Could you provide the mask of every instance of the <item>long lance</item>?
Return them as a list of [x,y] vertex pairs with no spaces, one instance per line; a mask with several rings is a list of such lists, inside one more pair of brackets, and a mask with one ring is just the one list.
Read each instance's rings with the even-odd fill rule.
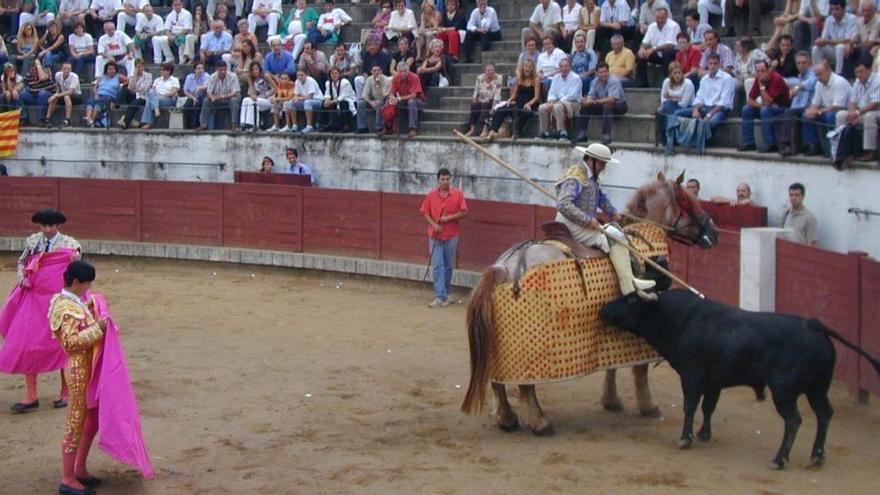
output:
[[[460,139],[473,147],[499,165],[536,189],[555,202],[557,198],[555,194],[551,192],[499,157],[489,151],[456,129],[452,131]],[[618,241],[611,236],[608,237],[626,248],[639,260],[649,265],[681,286],[689,290],[700,297],[705,298],[704,294],[674,274],[643,254],[627,243]],[[668,230],[670,228],[660,225]]]

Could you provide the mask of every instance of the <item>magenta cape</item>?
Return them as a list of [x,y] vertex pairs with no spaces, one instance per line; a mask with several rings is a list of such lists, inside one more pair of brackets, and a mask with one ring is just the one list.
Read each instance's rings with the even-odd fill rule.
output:
[[136,397],[131,383],[123,350],[119,338],[119,332],[111,316],[105,298],[100,294],[91,294],[97,316],[107,318],[108,322],[103,341],[93,364],[93,373],[87,394],[87,404],[89,408],[98,407],[98,424],[99,446],[110,456],[118,461],[139,468],[145,478],[152,479],[154,474],[148,451],[143,437]]
[[31,287],[27,288],[17,285],[11,292],[0,314],[0,334],[4,339],[3,346],[0,350],[0,371],[7,373],[34,374],[48,372],[61,369],[65,366],[66,357],[60,344],[52,335],[48,319],[48,313],[51,298],[63,289],[63,274],[76,252],[71,249],[62,249],[49,253],[44,253],[27,258],[23,276],[30,281]]

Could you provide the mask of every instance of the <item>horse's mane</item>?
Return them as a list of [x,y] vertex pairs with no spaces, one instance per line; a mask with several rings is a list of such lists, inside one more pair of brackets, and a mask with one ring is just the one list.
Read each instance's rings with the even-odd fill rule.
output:
[[674,190],[678,189],[689,202],[692,211],[696,214],[702,214],[704,211],[699,200],[691,195],[687,190],[682,190],[679,185],[674,183],[674,181],[666,181],[658,179],[639,188],[627,205],[627,210],[630,214],[643,218],[647,216],[647,202],[648,198],[652,197],[669,184]]

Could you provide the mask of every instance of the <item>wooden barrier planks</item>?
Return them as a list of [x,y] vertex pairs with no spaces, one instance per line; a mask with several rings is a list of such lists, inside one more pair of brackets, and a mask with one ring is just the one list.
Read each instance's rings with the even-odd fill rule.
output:
[[429,252],[427,237],[427,224],[419,210],[425,196],[395,193],[382,193],[381,208],[381,258],[385,259],[417,263],[427,263]]
[[[864,257],[860,261],[860,304],[861,308],[860,327],[860,346],[868,353],[876,358],[880,359],[880,303],[880,262]],[[880,396],[880,380],[874,367],[863,357],[860,361],[859,388],[870,392],[875,395]]]
[[136,241],[140,241],[140,193],[141,181],[94,179],[65,179],[60,181],[59,208],[66,216],[69,222],[64,231],[78,238]]
[[223,209],[222,237],[224,246],[230,246],[291,251],[302,251],[302,188],[279,185],[242,183],[242,184],[224,184],[222,197]]
[[39,229],[29,221],[33,214],[40,209],[49,208],[58,208],[58,196],[59,180],[55,178],[29,177],[1,177],[0,182],[0,230],[6,235],[25,236]]
[[493,263],[500,255],[517,242],[534,239],[536,219],[535,206],[480,200],[468,200],[469,214],[461,224],[461,240],[459,246],[458,267],[463,269],[482,270]]
[[721,231],[719,244],[712,248],[704,250],[697,246],[688,246],[687,273],[686,281],[704,293],[708,297],[735,306],[739,305],[740,236],[738,231]]
[[331,253],[368,258],[379,259],[381,246],[380,231],[381,193],[376,192],[313,188],[303,188],[303,251],[318,253]]
[[222,245],[223,221],[223,184],[162,181],[142,181],[142,238],[144,242],[167,242],[189,244]]

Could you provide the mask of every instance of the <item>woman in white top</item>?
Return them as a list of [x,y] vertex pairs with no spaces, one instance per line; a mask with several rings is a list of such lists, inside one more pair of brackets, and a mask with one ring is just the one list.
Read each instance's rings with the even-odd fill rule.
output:
[[351,117],[356,115],[356,95],[350,82],[342,76],[342,72],[339,67],[333,66],[329,69],[328,79],[325,85],[325,89],[323,106],[327,123],[327,132],[348,132],[351,128]]
[[146,104],[147,94],[152,86],[153,78],[152,74],[145,70],[145,62],[141,59],[134,60],[134,74],[129,77],[127,82],[124,87],[120,90],[118,102],[127,104],[126,112],[123,116],[117,123],[121,129],[127,129],[131,124],[136,114],[144,108]]
[[50,122],[55,109],[59,101],[63,101],[65,109],[65,118],[63,122],[63,127],[70,127],[71,123],[70,121],[73,105],[78,105],[82,102],[80,83],[78,75],[72,71],[72,66],[70,62],[64,62],[60,71],[55,74],[56,90],[55,94],[51,95],[48,100],[48,106],[46,120]]
[[660,103],[657,114],[659,123],[658,130],[661,137],[661,142],[665,143],[667,123],[670,121],[669,117],[682,108],[687,108],[691,106],[693,102],[695,94],[695,90],[692,81],[688,78],[684,77],[684,73],[680,64],[676,62],[672,62],[669,66],[668,71],[668,76],[664,81],[661,88]]
[[562,33],[562,40],[559,47],[565,51],[570,51],[572,44],[574,35],[578,29],[580,24],[580,13],[583,7],[577,0],[567,0],[561,9],[563,25]]
[[316,80],[312,77],[308,76],[305,68],[297,68],[297,79],[294,86],[294,97],[284,105],[287,112],[287,117],[292,132],[298,132],[299,130],[297,123],[297,111],[304,111],[306,118],[306,125],[301,132],[307,134],[314,131],[313,123],[314,115],[314,110],[322,108],[323,102],[323,94]]
[[407,37],[411,42],[414,38],[414,33],[418,28],[413,11],[406,8],[405,0],[397,0],[395,9],[391,14],[390,20],[385,32],[386,36],[390,42],[394,42],[401,36]]
[[266,111],[272,108],[271,98],[276,94],[276,85],[272,79],[264,75],[260,62],[251,62],[248,68],[248,86],[247,95],[242,101],[240,120],[242,130],[247,131],[256,132],[260,127],[260,112]]

